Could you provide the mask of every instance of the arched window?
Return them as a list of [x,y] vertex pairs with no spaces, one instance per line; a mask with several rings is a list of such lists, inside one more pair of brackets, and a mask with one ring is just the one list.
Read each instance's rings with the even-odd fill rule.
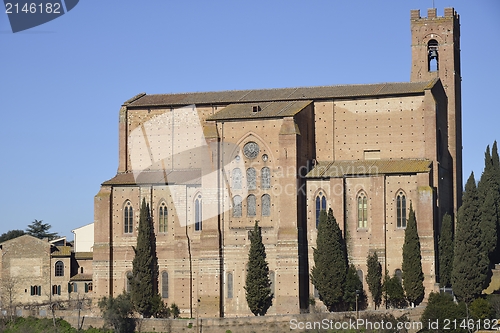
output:
[[230,271],[227,275],[227,298],[231,299],[232,297],[233,299],[233,275]]
[[357,200],[358,206],[358,228],[367,228],[367,198],[365,193],[361,192],[358,196]]
[[133,209],[129,200],[127,202],[124,209],[124,233],[132,233],[133,231]]
[[242,181],[241,183],[242,178],[242,174],[240,169],[239,168],[235,168],[232,172],[232,189],[241,189],[242,187]]
[[325,195],[321,192],[319,192],[319,193],[316,197],[316,201],[315,199],[316,205],[316,228],[318,228],[320,215],[321,210],[325,210],[326,212],[326,199]]
[[361,270],[357,270],[357,274],[360,281],[363,283],[363,271]]
[[438,47],[438,43],[435,39],[431,39],[428,43],[428,71],[437,71],[439,68],[439,62]]
[[125,291],[129,293],[131,290],[131,281],[133,277],[133,275],[131,271],[127,271],[125,275],[125,287],[126,285]]
[[401,284],[402,282],[402,271],[400,269],[396,269],[394,275],[395,273],[395,275],[399,280]]
[[262,216],[270,216],[271,212],[271,199],[269,194],[265,194],[261,196],[262,209]]
[[162,233],[166,233],[168,229],[168,211],[165,202],[162,202],[159,208],[159,232]]
[[242,197],[238,195],[237,195],[233,197],[233,217],[241,217],[242,215]]
[[406,228],[406,197],[403,191],[399,191],[399,192],[396,198],[396,210],[397,224],[397,228]]
[[201,231],[202,229],[202,198],[199,194],[195,201],[195,231]]
[[53,285],[52,288],[52,295],[61,295],[61,285]]
[[256,170],[253,168],[248,168],[246,172],[247,182],[247,189],[250,190],[255,190],[256,188]]
[[168,277],[168,273],[165,271],[163,271],[161,277],[161,290],[162,298],[168,298],[169,296]]
[[261,170],[261,185],[262,189],[268,189],[271,187],[270,176],[270,169],[267,167],[263,167]]
[[93,290],[93,284],[94,283],[90,282],[86,284],[87,290],[86,292],[92,292]]
[[54,273],[55,271],[55,276],[64,276],[64,263],[61,261],[57,261],[55,264],[55,268]]
[[247,197],[247,216],[256,216],[256,199],[255,195],[251,194]]

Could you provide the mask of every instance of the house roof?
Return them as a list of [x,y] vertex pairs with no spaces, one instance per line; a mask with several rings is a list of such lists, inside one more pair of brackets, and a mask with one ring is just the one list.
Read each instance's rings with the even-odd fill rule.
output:
[[75,259],[88,259],[92,260],[93,258],[93,252],[75,252]]
[[268,89],[244,90],[237,90],[213,92],[199,92],[167,94],[156,94],[148,95],[144,93],[135,96],[124,103],[128,108],[140,107],[163,106],[182,106],[194,104],[211,104],[218,105],[222,104],[243,103],[274,101],[290,101],[320,99],[343,98],[355,98],[422,93],[425,91],[432,88],[438,79],[431,80],[433,81],[413,82],[385,83],[350,85],[340,85],[308,87]]
[[69,279],[71,280],[69,281],[92,281],[92,274],[91,274],[80,273],[80,274],[75,275]]
[[293,116],[313,102],[310,100],[306,100],[302,101],[271,102],[262,102],[258,104],[245,103],[237,104],[231,104],[221,110],[211,117],[207,118],[207,120],[219,120],[242,119],[275,118],[279,118]]
[[360,176],[386,174],[412,174],[429,172],[431,167],[432,161],[425,159],[392,159],[388,160],[366,160],[344,161],[318,161],[314,168],[306,176],[306,178],[339,178],[345,176]]
[[193,168],[194,169],[176,170],[154,171],[146,171],[137,174],[132,172],[122,173],[118,174],[111,179],[101,184],[103,185],[125,185],[148,184],[168,184],[172,185],[176,184],[193,185],[197,185],[201,184],[201,169]]
[[72,248],[71,246],[53,246],[53,249],[51,255],[53,257],[64,257],[71,256],[71,252]]

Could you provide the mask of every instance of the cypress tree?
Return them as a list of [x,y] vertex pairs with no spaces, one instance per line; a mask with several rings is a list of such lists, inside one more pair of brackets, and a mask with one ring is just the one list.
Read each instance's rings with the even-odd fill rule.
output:
[[256,221],[250,237],[251,242],[248,259],[246,281],[245,286],[247,303],[252,313],[256,316],[264,316],[272,303],[273,294],[271,292],[271,282],[269,278],[269,269],[266,257],[265,247],[262,241],[261,229],[258,225],[258,221]]
[[374,301],[375,309],[380,306],[382,299],[382,267],[378,259],[378,254],[375,252],[367,257],[367,270],[366,281],[373,300]]
[[363,289],[363,284],[358,275],[355,267],[352,263],[348,269],[344,286],[344,309],[349,311],[356,310],[356,301],[359,308],[364,308],[366,301],[366,296]]
[[473,172],[471,174],[465,186],[462,205],[458,210],[452,273],[452,284],[455,295],[459,301],[471,302],[481,294],[486,280],[489,263],[487,255],[484,251],[484,247],[481,239],[483,235],[479,224],[478,207],[478,196]]
[[405,298],[404,291],[399,278],[395,275],[391,278],[387,270],[384,278],[384,282],[382,288],[385,301],[386,307],[402,308],[407,305]]
[[325,305],[329,311],[341,310],[344,294],[344,283],[346,279],[347,269],[347,261],[345,241],[331,209],[328,210],[328,216],[325,211],[321,211],[319,223],[316,248],[313,249],[314,262],[314,266],[311,271],[311,278],[312,282],[318,291],[320,299]]
[[130,280],[131,292],[131,300],[137,312],[141,314],[146,318],[150,317],[155,313],[160,302],[160,297],[158,293],[158,272],[157,257],[154,245],[155,241],[152,220],[150,214],[149,206],[146,203],[145,199],[143,199],[140,211],[139,227],[136,247],[134,248],[135,256],[132,263],[133,267],[132,276]]
[[411,202],[408,221],[405,233],[405,240],[403,246],[403,260],[402,264],[403,278],[403,286],[408,302],[414,305],[418,305],[423,300],[424,294],[424,288],[423,284],[424,276],[422,268],[420,244],[415,216]]
[[443,218],[442,223],[438,246],[439,246],[439,267],[440,287],[451,287],[451,275],[453,260],[453,228],[451,216],[449,214],[445,214]]

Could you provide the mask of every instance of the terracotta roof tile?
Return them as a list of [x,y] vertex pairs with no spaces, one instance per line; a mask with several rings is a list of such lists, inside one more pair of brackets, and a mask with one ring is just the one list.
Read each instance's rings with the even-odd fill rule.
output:
[[271,102],[266,102],[255,104],[248,103],[240,104],[231,104],[217,112],[216,114],[208,118],[207,120],[218,120],[241,119],[273,118],[280,117],[278,118],[284,117],[293,116],[309,105],[313,101],[308,100],[304,101]]
[[127,107],[171,106],[182,106],[194,104],[224,104],[258,102],[303,100],[337,98],[348,98],[395,95],[414,93],[422,93],[426,90],[432,88],[437,81],[437,79],[431,81],[417,82],[381,83],[374,84],[344,85],[290,88],[246,90],[238,90],[214,92],[200,92],[168,94],[138,95],[126,102]]
[[90,274],[80,273],[70,278],[70,281],[92,281],[92,274]]
[[359,176],[385,174],[409,174],[429,172],[432,161],[424,159],[399,159],[397,160],[366,160],[344,161],[319,161],[313,169],[306,176],[306,178],[339,178],[345,176]]
[[137,174],[130,172],[117,174],[116,176],[109,180],[101,184],[104,185],[125,185],[148,184],[171,184],[197,185],[201,184],[201,170],[193,168],[194,169],[178,170],[152,171],[147,171]]

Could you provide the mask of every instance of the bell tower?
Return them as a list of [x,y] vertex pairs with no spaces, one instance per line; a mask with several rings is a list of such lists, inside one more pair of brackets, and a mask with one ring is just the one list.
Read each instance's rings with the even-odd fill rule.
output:
[[461,81],[460,58],[460,29],[459,16],[453,8],[444,8],[444,17],[437,17],[436,8],[428,9],[427,18],[420,16],[420,10],[411,10],[411,41],[412,55],[411,82],[432,80],[434,78],[440,78],[446,92],[448,104],[447,116],[448,120],[448,149],[452,159],[453,171],[454,209],[455,215],[461,203],[462,187],[462,142],[461,109]]

